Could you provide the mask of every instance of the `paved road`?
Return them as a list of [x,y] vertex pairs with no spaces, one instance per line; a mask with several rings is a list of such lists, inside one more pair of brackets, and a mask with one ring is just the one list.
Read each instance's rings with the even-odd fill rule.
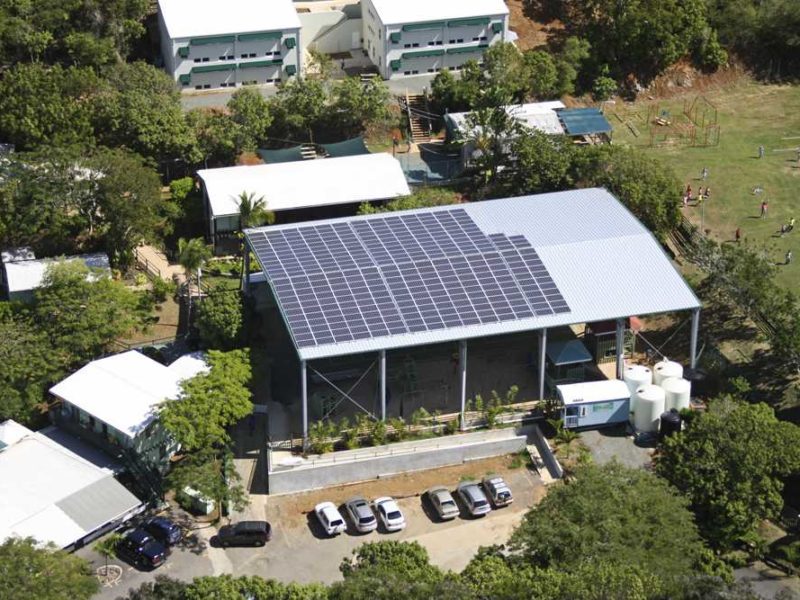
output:
[[616,426],[603,429],[585,431],[581,433],[581,439],[590,451],[595,462],[599,464],[606,464],[614,460],[633,468],[646,467],[651,461],[654,446],[641,445],[634,440],[633,436],[628,434],[626,426]]
[[[237,575],[256,575],[288,582],[319,582],[330,583],[340,579],[339,564],[362,543],[386,539],[417,541],[428,550],[433,564],[456,571],[463,569],[480,546],[503,543],[521,520],[527,508],[543,496],[543,485],[536,475],[521,467],[506,474],[506,478],[515,494],[515,503],[479,519],[460,517],[451,522],[441,523],[434,518],[426,499],[414,495],[397,501],[409,522],[407,528],[399,533],[374,532],[366,535],[346,533],[335,538],[326,538],[313,515],[287,514],[296,510],[297,496],[267,497],[247,511],[252,518],[265,518],[273,524],[273,540],[263,548],[216,548],[210,542],[216,531],[213,527],[204,526],[192,531],[185,545],[174,550],[165,565],[154,572],[140,572],[115,559],[111,563],[123,565],[123,578],[117,586],[103,590],[95,597],[104,600],[112,600],[160,574],[188,581],[198,576],[231,573]],[[85,548],[76,552],[99,567],[105,561],[90,548]],[[348,496],[360,493],[358,485],[337,489]]]

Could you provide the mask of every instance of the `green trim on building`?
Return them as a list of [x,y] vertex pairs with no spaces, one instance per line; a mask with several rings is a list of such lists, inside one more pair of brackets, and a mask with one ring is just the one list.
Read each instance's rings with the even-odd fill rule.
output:
[[237,37],[238,41],[242,42],[264,40],[276,39],[280,39],[283,35],[281,31],[274,31],[270,32],[263,32],[243,34],[239,34]]
[[441,56],[445,54],[444,49],[435,49],[433,50],[427,50],[408,52],[404,52],[402,55],[402,59],[419,58],[437,56]]
[[503,31],[504,27],[503,22],[496,22],[492,23],[492,31],[495,33],[499,33]]
[[207,45],[214,44],[231,43],[235,42],[236,36],[232,35],[228,35],[224,36],[220,36],[199,38],[194,38],[189,41],[190,45]]
[[252,61],[253,62],[239,63],[237,68],[242,69],[257,68],[268,67],[277,65],[281,65],[283,61],[282,59],[272,59],[274,60]]
[[393,60],[389,63],[391,70],[396,71],[400,70],[400,69],[402,65],[402,61],[400,60]]
[[178,55],[182,58],[186,58],[189,56],[190,52],[190,47],[188,46],[178,47]]
[[426,30],[443,28],[445,25],[445,21],[440,21],[438,22],[415,23],[403,25],[402,30],[407,31]]
[[291,76],[295,75],[297,72],[297,67],[294,65],[287,65],[285,68],[286,73]]
[[487,45],[478,45],[480,46],[475,46],[455,48],[451,48],[447,49],[447,54],[460,54],[480,52],[487,48]]
[[284,44],[287,49],[291,49],[295,48],[296,44],[296,39],[293,37],[289,37],[284,40]]
[[447,22],[447,27],[456,27],[475,26],[486,25],[490,23],[491,19],[488,17],[480,17],[482,18],[477,18],[461,19],[451,20]]
[[219,65],[213,65],[194,67],[192,69],[192,74],[197,73],[203,73],[223,71],[232,71],[236,70],[237,66],[236,64],[223,64]]
[[390,41],[393,43],[400,43],[402,34],[399,30],[395,32],[391,32],[390,35]]
[[191,74],[181,74],[183,75],[179,75],[178,81],[182,84],[186,85],[190,83],[191,81]]

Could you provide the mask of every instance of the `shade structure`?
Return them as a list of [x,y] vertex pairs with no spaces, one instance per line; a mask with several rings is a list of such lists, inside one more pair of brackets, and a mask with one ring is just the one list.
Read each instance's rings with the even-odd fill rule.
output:
[[563,109],[558,111],[558,115],[566,131],[567,135],[574,136],[600,134],[606,134],[612,131],[611,125],[599,109],[595,108],[576,108],[574,109]]

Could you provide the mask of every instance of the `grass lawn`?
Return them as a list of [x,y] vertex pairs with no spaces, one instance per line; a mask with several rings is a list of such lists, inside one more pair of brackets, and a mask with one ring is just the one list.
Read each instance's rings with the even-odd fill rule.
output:
[[[649,107],[656,107],[651,117],[664,109],[668,110],[673,123],[687,120],[682,116],[684,100],[691,100],[698,94],[690,93],[665,100],[647,100],[606,111],[614,128],[614,142],[639,148],[671,165],[685,186],[690,183],[695,193],[700,185],[712,187],[712,196],[703,209],[694,205],[684,209],[687,218],[711,231],[709,235],[720,241],[732,241],[737,226],[741,228],[743,239],[764,246],[776,263],[782,263],[787,250],[791,249],[795,257],[791,265],[779,267],[778,281],[800,293],[800,170],[795,149],[800,147],[800,86],[776,85],[762,85],[743,79],[733,86],[708,92],[703,95],[717,108],[720,128],[720,145],[708,147],[692,147],[676,145],[651,148],[647,119]],[[798,219],[795,231],[781,238],[779,232],[781,224],[786,222],[793,216]],[[769,204],[767,219],[759,219],[760,204],[763,197]],[[700,178],[703,167],[708,167],[709,176],[705,184]],[[765,158],[758,159],[758,145],[763,145],[766,151]],[[751,192],[757,185],[766,190],[760,196]],[[632,125],[640,133],[637,138],[627,125]]]

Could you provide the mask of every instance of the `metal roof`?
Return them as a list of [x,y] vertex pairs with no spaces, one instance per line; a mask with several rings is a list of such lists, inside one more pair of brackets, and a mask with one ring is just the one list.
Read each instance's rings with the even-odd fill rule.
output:
[[595,108],[576,108],[559,110],[558,115],[561,120],[568,135],[572,136],[587,135],[601,133],[608,133],[612,131],[611,125],[599,109]]
[[[625,317],[699,308],[701,303],[674,267],[656,239],[617,199],[604,189],[586,189],[415,210],[405,212],[418,213],[464,209],[484,233],[489,234],[522,235],[533,245],[572,311],[566,313],[526,318],[496,323],[454,327],[439,330],[385,336],[297,349],[300,360],[306,360],[521,332]],[[391,213],[277,226],[270,228],[287,230],[327,223],[389,218],[400,213]],[[246,231],[249,240],[253,232],[262,232],[264,228]]]
[[171,39],[294,29],[302,27],[292,0],[227,0],[223,3],[216,0],[159,0],[159,9]]
[[563,404],[568,405],[598,402],[605,402],[616,400],[630,399],[631,393],[625,382],[620,380],[615,379],[560,385],[556,386],[557,392]]
[[47,272],[48,267],[59,262],[82,262],[90,269],[98,271],[89,273],[89,279],[98,277],[101,273],[105,277],[111,275],[109,259],[105,253],[96,253],[83,255],[35,260],[21,260],[5,263],[6,281],[9,294],[34,290],[40,288]]
[[560,340],[548,341],[546,352],[547,357],[554,366],[561,366],[583,363],[592,361],[593,358],[580,339],[571,339],[569,340]]
[[[507,114],[525,127],[538,130],[551,135],[564,135],[564,128],[559,120],[559,116],[556,111],[565,107],[561,101],[548,101],[543,102],[504,106]],[[467,131],[467,119],[471,112],[463,112],[461,113],[449,113],[445,115],[445,121],[452,130],[463,136],[474,135],[474,131]]]
[[509,11],[503,0],[371,0],[382,24],[386,25],[445,20],[484,16],[507,15]]
[[276,211],[389,199],[409,195],[410,191],[399,162],[386,152],[362,155],[250,166],[239,166],[200,170],[197,174],[203,181],[209,201],[212,216],[239,215],[238,197],[243,192],[254,193],[256,197],[264,196],[269,210]]

